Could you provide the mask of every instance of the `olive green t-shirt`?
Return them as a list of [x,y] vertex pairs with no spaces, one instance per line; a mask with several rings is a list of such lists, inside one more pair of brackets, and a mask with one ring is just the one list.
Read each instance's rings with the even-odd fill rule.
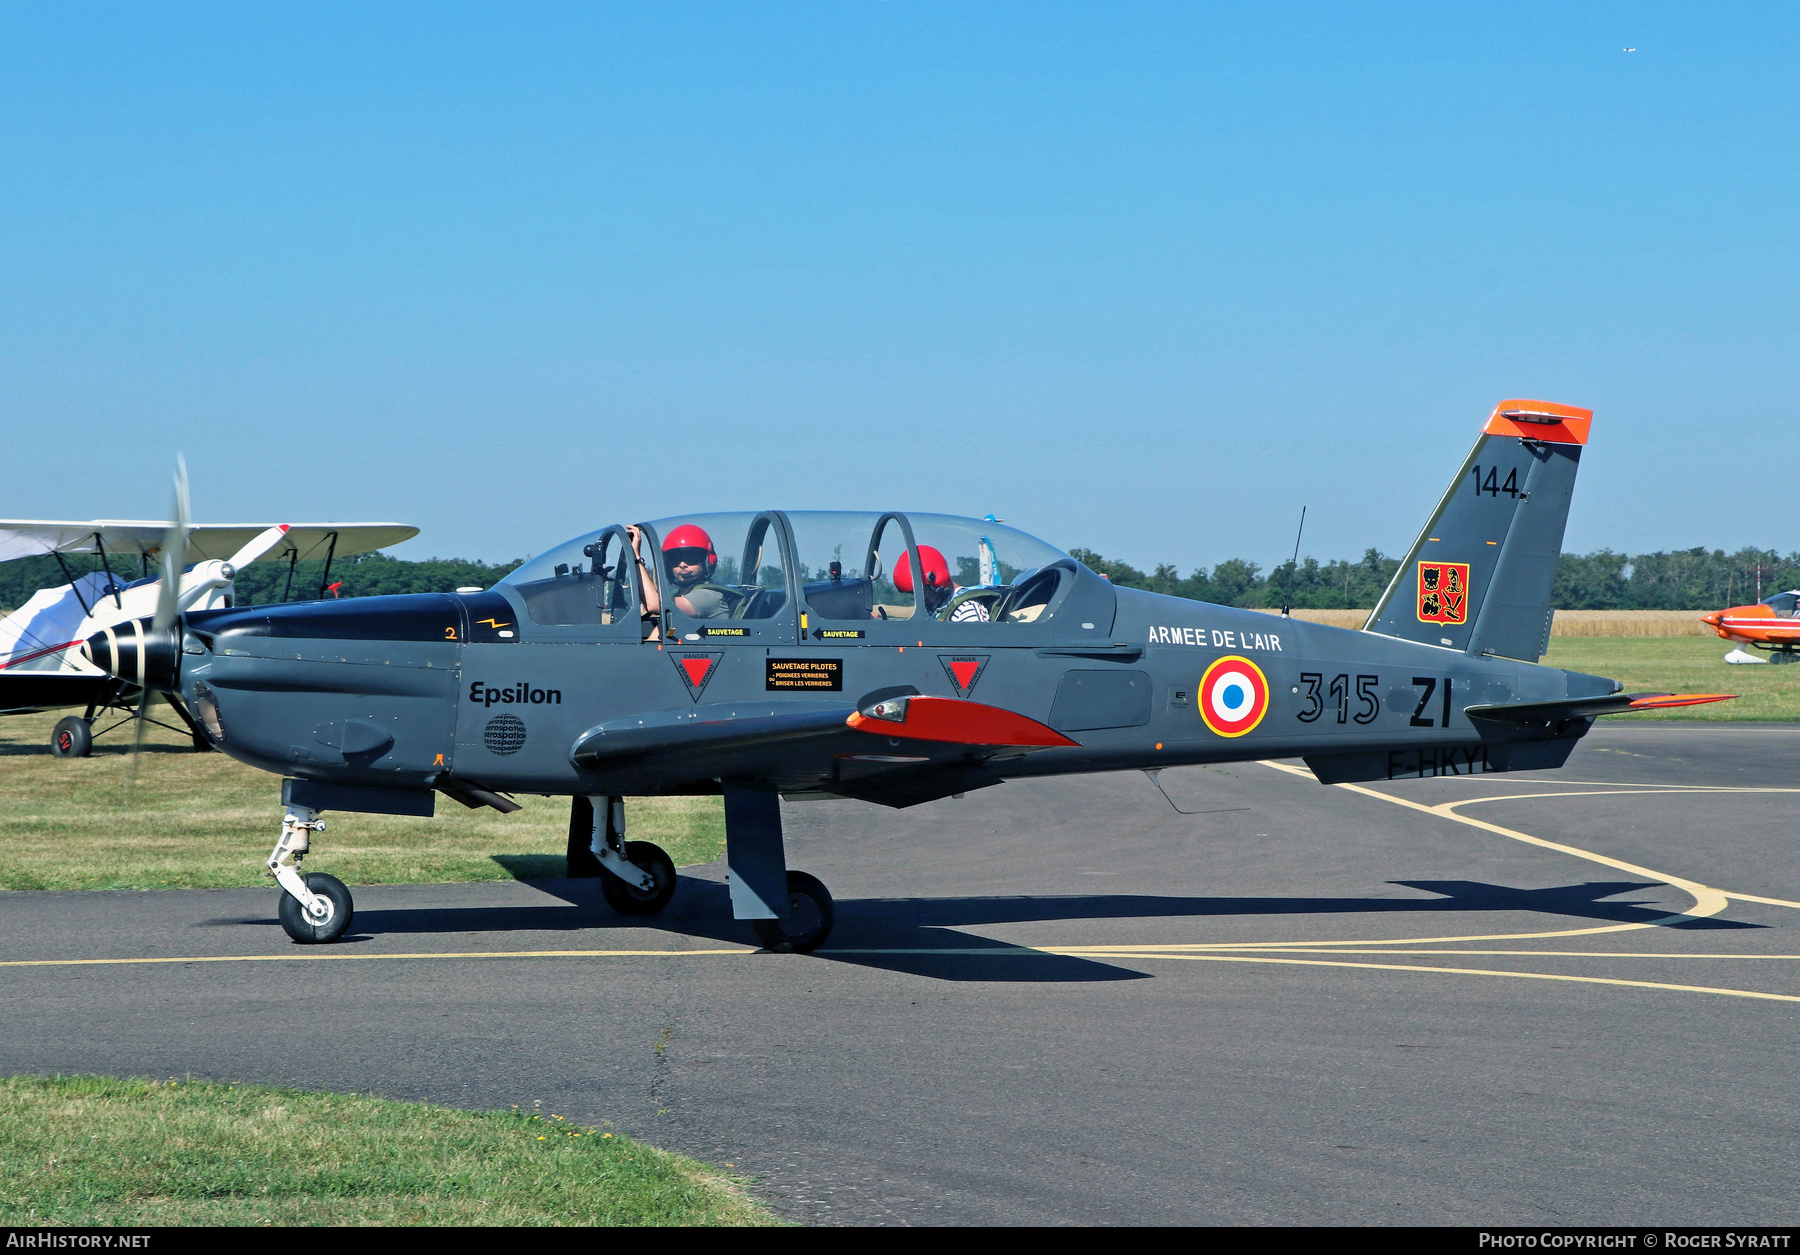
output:
[[707,619],[729,617],[729,607],[723,593],[716,588],[703,584],[699,584],[677,594],[682,597],[693,607],[690,618]]

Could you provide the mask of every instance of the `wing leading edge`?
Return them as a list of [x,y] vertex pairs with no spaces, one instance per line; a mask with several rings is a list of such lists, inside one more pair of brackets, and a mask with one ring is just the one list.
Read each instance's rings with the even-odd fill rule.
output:
[[[101,548],[115,556],[157,553],[172,523],[156,521],[108,520],[80,521],[0,520],[0,562],[55,553],[97,553]],[[286,561],[294,552],[303,560],[370,552],[399,544],[420,534],[417,527],[392,523],[292,524],[282,542],[260,556],[259,561]],[[229,559],[271,525],[265,524],[191,524],[184,565],[215,559]]]

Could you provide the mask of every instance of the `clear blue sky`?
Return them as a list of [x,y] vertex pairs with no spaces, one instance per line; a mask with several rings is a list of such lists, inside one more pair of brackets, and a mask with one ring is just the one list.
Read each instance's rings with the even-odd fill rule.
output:
[[1800,544],[1795,505],[1800,196],[1800,9],[1790,5],[943,5],[896,3],[577,6],[7,6],[0,17],[0,516],[160,516],[174,452],[186,451],[202,520],[400,519],[425,529],[401,554],[513,558],[606,521],[746,506],[901,508],[998,515],[1047,539],[1145,563],[1285,558],[1300,504],[1311,506],[1305,550],[1326,557],[1405,548],[1495,400],[1519,395],[1592,406],[1598,413],[1568,535],[1570,549]]

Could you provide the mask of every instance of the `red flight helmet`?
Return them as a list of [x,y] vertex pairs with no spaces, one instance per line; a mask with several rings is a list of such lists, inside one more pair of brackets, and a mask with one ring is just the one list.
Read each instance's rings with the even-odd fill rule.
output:
[[[917,550],[927,589],[937,593],[947,593],[953,586],[948,564],[943,554],[937,548],[927,545],[918,545]],[[894,583],[900,591],[910,593],[914,591],[914,585],[909,554],[902,554],[893,574]]]
[[699,550],[705,553],[705,579],[710,580],[716,570],[718,559],[711,539],[704,529],[692,524],[684,524],[673,529],[665,539],[662,546],[665,562],[671,565],[672,554],[682,550]]

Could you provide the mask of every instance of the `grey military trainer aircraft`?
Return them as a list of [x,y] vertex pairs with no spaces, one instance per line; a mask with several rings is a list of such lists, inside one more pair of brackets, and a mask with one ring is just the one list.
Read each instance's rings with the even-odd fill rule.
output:
[[1590,411],[1529,400],[1499,405],[1361,632],[1116,587],[1065,553],[995,521],[896,512],[709,514],[603,527],[547,552],[487,591],[214,609],[135,620],[90,637],[86,655],[106,671],[179,700],[222,752],[283,777],[281,834],[267,865],[281,886],[280,921],[297,943],[333,942],[352,920],[352,896],[334,876],[298,870],[326,810],[431,816],[437,796],[512,812],[516,793],[571,796],[570,874],[599,875],[606,900],[627,915],[659,912],[677,888],[674,864],[658,846],[625,839],[626,796],[723,794],[732,909],[770,949],[810,951],[830,933],[834,906],[825,885],[786,866],[779,799],[829,795],[903,807],[1028,777],[1301,756],[1322,783],[1558,768],[1598,715],[1719,697],[1624,694],[1616,681],[1537,665],[1549,642],[1551,587]]

